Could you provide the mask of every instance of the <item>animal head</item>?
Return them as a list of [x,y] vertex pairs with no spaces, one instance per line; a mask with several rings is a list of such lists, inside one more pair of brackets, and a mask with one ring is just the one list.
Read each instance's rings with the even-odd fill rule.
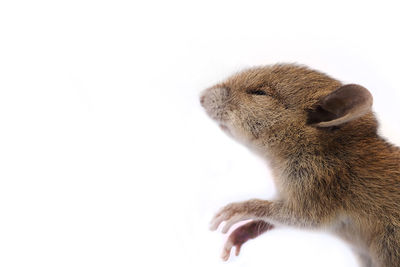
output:
[[376,132],[376,121],[371,111],[372,97],[368,90],[359,85],[351,84],[345,85],[323,73],[301,66],[289,64],[282,64],[269,66],[252,68],[233,75],[226,80],[205,90],[199,100],[209,116],[217,122],[221,128],[235,139],[254,148],[266,146],[270,148],[279,145],[294,146],[312,144],[329,141],[342,134],[353,132],[369,134]]

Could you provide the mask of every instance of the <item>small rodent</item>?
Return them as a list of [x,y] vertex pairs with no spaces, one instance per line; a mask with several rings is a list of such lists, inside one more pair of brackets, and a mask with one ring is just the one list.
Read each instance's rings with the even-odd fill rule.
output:
[[222,254],[224,260],[228,260],[232,246],[236,248],[237,255],[242,244],[277,225],[283,225],[303,228],[328,230],[346,241],[359,258],[360,266],[379,267],[400,267],[400,149],[383,139],[377,132],[378,124],[372,110],[372,96],[369,91],[360,85],[352,84],[345,85],[323,73],[299,65],[289,64],[279,64],[268,66],[252,68],[233,75],[225,81],[205,90],[199,100],[209,116],[216,121],[226,133],[247,146],[266,160],[271,168],[277,191],[277,199],[272,201],[256,199],[230,204],[221,209],[211,221],[211,230],[216,230],[221,223],[225,221],[222,232],[226,233],[232,225],[240,221],[251,219],[252,221],[236,229],[229,237]]

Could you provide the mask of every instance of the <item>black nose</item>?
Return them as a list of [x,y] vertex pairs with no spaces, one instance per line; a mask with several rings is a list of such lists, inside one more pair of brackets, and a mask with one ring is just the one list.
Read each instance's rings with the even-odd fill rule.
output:
[[201,105],[203,105],[205,100],[205,95],[203,95],[200,97],[200,101]]

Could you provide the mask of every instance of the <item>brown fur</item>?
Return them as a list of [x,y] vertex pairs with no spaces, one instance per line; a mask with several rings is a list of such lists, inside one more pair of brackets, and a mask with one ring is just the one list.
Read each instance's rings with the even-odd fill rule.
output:
[[[288,225],[297,227],[326,229],[336,234],[351,244],[353,249],[359,256],[361,265],[379,267],[400,266],[400,149],[389,143],[377,134],[377,120],[371,111],[362,113],[348,121],[332,127],[319,127],[311,122],[315,120],[333,120],[335,116],[341,116],[340,111],[335,115],[324,113],[323,107],[317,105],[330,94],[343,86],[340,82],[322,73],[302,66],[281,64],[250,69],[234,75],[223,82],[206,90],[201,97],[201,102],[207,112],[227,133],[253,150],[267,160],[272,170],[279,197],[273,201],[260,200],[256,199],[227,205],[213,219],[211,228],[216,229],[222,221],[226,221],[224,233],[236,222],[249,219],[265,222],[266,228],[270,229],[269,224]],[[249,236],[254,237],[254,233],[249,231]]]

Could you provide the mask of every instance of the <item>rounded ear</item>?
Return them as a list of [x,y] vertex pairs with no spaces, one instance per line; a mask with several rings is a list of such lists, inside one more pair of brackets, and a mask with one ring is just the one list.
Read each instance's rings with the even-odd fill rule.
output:
[[371,93],[365,88],[356,84],[349,84],[341,87],[324,97],[316,104],[314,109],[308,111],[308,123],[318,127],[328,127],[337,126],[361,117],[370,111],[372,106],[373,100]]

